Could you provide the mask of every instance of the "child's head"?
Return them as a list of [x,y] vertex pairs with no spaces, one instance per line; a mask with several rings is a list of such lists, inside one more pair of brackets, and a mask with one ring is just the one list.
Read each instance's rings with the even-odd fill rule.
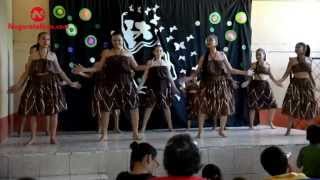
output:
[[136,163],[138,163],[142,164],[147,171],[151,173],[155,168],[159,166],[157,159],[156,160],[157,153],[156,149],[151,145],[148,143],[141,143],[133,142],[132,144],[131,142],[130,148],[132,149],[131,153],[130,162],[130,168],[132,171]]
[[207,164],[202,170],[202,177],[206,178],[208,180],[221,180],[222,178],[221,171],[218,166],[217,166],[213,164]]
[[272,146],[267,148],[261,153],[260,160],[260,161],[264,169],[272,176],[280,175],[286,173],[289,166],[287,157],[286,155],[279,147],[275,146]]
[[246,180],[246,178],[242,177],[237,177],[233,178],[233,180]]
[[153,52],[152,52],[155,58],[161,58],[163,55],[163,49],[161,45],[159,44],[160,45],[156,45],[153,50]]
[[39,49],[39,44],[38,43],[33,45],[32,45],[29,50],[29,53],[30,55],[35,51]]
[[311,143],[309,144],[320,144],[320,126],[318,125],[310,125],[307,129],[307,137],[306,135],[307,140]]

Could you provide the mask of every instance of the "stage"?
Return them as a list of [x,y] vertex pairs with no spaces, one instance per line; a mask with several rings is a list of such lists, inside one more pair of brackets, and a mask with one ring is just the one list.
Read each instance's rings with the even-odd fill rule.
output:
[[[28,139],[27,135],[21,138],[13,137],[9,139],[7,143],[0,145],[0,179],[14,179],[18,177],[27,176],[37,177],[41,180],[99,179],[114,179],[119,172],[128,169],[130,152],[129,145],[131,142],[131,132],[125,132],[118,134],[110,133],[108,143],[97,143],[98,135],[94,133],[82,132],[76,134],[64,133],[59,133],[59,145],[51,145],[47,144],[49,138],[45,136],[38,136],[37,143],[32,146],[22,146]],[[291,152],[290,163],[295,166],[296,157],[301,148],[307,144],[305,137],[305,132],[300,130],[293,130],[291,136],[284,136],[286,129],[282,128],[272,129],[266,126],[259,126],[255,129],[249,131],[247,127],[235,128],[229,128],[226,132],[228,138],[222,138],[218,136],[217,132],[207,128],[202,139],[195,139],[201,150],[203,164],[210,162],[218,165],[221,169],[224,175],[224,179],[229,180],[236,176],[243,176],[250,180],[256,180],[261,179],[266,176],[260,164],[259,157],[262,150],[268,146],[273,145],[278,145],[286,152]],[[161,163],[163,151],[166,142],[172,135],[180,133],[188,133],[194,138],[197,132],[195,128],[188,131],[183,129],[179,129],[174,132],[169,132],[165,130],[159,130],[147,131],[144,136],[144,141],[149,142],[158,149],[158,158]],[[155,174],[158,175],[165,175],[162,164]]]

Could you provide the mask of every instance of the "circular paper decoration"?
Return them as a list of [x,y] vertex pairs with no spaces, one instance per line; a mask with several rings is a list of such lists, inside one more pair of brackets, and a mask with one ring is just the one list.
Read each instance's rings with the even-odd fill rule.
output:
[[237,38],[237,33],[233,30],[228,30],[225,34],[225,38],[226,40],[231,42],[236,40]]
[[101,25],[99,24],[95,24],[95,28],[98,29],[102,28],[101,27]]
[[74,52],[74,48],[70,46],[67,48],[67,52],[72,53]]
[[212,33],[216,30],[212,27],[210,27],[209,31],[210,29],[210,33],[211,31]]
[[68,15],[67,18],[68,21],[72,21],[73,19],[71,15]]
[[221,17],[219,13],[218,12],[214,12],[210,14],[209,17],[209,21],[213,24],[219,24],[221,20]]
[[235,17],[236,22],[240,24],[245,24],[247,21],[247,16],[245,12],[238,12]]
[[66,13],[65,8],[63,6],[59,5],[58,5],[56,6],[55,6],[53,10],[53,14],[56,18],[61,19],[65,17]]
[[91,11],[87,8],[82,8],[79,13],[79,16],[81,20],[85,21],[89,21],[91,19],[92,15]]
[[96,58],[92,57],[88,60],[92,63],[95,63],[95,59]]
[[68,36],[72,36],[72,37],[77,35],[77,31],[78,33],[77,28],[74,24],[68,24],[66,30],[66,32]]
[[229,48],[228,47],[224,47],[223,50],[224,52],[228,52],[229,50]]
[[232,21],[227,21],[227,26],[232,26]]
[[72,62],[71,63],[70,61],[69,66],[72,70],[75,66],[76,65]]
[[200,26],[200,21],[198,19],[195,23],[196,26]]
[[246,48],[246,45],[242,45],[242,50],[246,50],[247,46]]
[[61,46],[57,43],[54,43],[54,48],[57,49]]
[[109,44],[108,42],[104,42],[103,44],[103,48],[108,48]]
[[84,40],[87,47],[92,48],[96,46],[97,44],[97,38],[93,35],[89,35],[84,39],[86,40]]

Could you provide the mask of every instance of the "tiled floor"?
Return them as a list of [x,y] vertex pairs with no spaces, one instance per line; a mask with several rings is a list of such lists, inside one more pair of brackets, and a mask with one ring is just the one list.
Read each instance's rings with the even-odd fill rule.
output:
[[[27,141],[28,137],[17,138],[17,137],[10,138],[6,144],[0,145],[0,178],[14,179],[16,177],[29,176],[37,177],[41,180],[106,179],[114,179],[119,172],[128,169],[130,151],[129,146],[132,141],[130,132],[124,132],[121,134],[109,134],[109,142],[101,143],[97,143],[98,135],[93,133],[85,133],[69,134],[63,133],[59,135],[59,145],[48,145],[48,137],[44,136],[39,136],[35,145],[29,146],[24,146],[23,143]],[[229,128],[226,132],[228,138],[222,138],[217,135],[217,132],[207,128],[202,139],[195,139],[201,150],[203,164],[210,163],[218,164],[222,169],[226,177],[243,176],[250,180],[257,180],[266,175],[259,162],[259,156],[261,152],[266,146],[273,145],[277,145],[287,152],[292,152],[293,155],[290,161],[295,164],[296,157],[299,151],[307,142],[305,136],[305,132],[300,130],[293,130],[291,136],[284,136],[286,129],[283,128],[271,129],[265,126],[260,126],[253,130],[248,130],[248,128]],[[162,163],[163,151],[166,142],[172,135],[180,133],[188,133],[195,138],[197,132],[195,128],[191,131],[177,130],[174,132],[170,132],[163,130],[147,131],[144,136],[144,141],[148,142],[155,146],[158,150],[158,158]],[[155,173],[157,175],[165,175],[162,164]]]
[[[22,138],[14,137],[10,138],[7,143],[0,145],[0,154],[17,154],[40,153],[59,153],[82,152],[117,150],[128,150],[129,146],[132,141],[130,132],[124,132],[120,134],[110,133],[108,142],[102,143],[98,143],[98,135],[93,133],[89,134],[62,134],[58,136],[59,144],[57,145],[52,145],[48,144],[48,137],[44,136],[38,136],[36,144],[31,146],[26,146],[22,145],[28,140],[28,137],[20,137]],[[285,130],[284,128],[271,129],[265,126],[260,126],[253,130],[249,130],[245,127],[235,128],[229,128],[226,132],[228,138],[222,138],[218,136],[217,132],[207,128],[202,139],[194,139],[197,141],[200,148],[220,147],[231,146],[272,145],[306,144],[307,142],[305,138],[305,131],[297,130],[293,130],[291,136],[284,136]],[[196,132],[195,128],[189,131],[181,130],[177,130],[174,132],[170,132],[163,130],[159,130],[147,131],[144,135],[143,141],[149,142],[158,149],[163,149],[166,142],[169,138],[175,134],[184,133],[188,133],[195,138]]]

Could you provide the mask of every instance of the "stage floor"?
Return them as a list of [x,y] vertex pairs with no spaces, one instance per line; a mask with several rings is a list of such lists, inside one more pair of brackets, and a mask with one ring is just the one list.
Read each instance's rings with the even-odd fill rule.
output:
[[[0,167],[6,167],[0,169],[0,178],[8,178],[26,176],[24,175],[40,177],[55,176],[61,175],[70,177],[75,175],[88,174],[106,174],[111,180],[119,171],[128,169],[129,156],[130,152],[129,146],[132,141],[130,132],[124,132],[120,134],[115,134],[110,131],[109,140],[104,143],[98,143],[98,135],[93,133],[82,133],[80,132],[76,134],[62,133],[58,135],[59,145],[51,145],[47,144],[49,138],[45,136],[38,136],[36,144],[31,146],[22,146],[30,138],[26,136],[21,138],[15,137],[10,138],[7,143],[0,145]],[[264,148],[271,145],[278,145],[287,152],[291,152],[293,156],[291,159],[295,165],[295,159],[301,147],[307,144],[305,136],[305,131],[297,130],[293,130],[291,136],[284,136],[286,129],[282,128],[271,129],[266,126],[258,126],[254,130],[250,130],[246,127],[234,128],[229,127],[226,133],[228,137],[224,138],[219,137],[216,131],[206,128],[202,139],[195,139],[201,150],[203,164],[209,163],[215,163],[219,165],[227,178],[239,175],[245,176],[249,179],[255,179],[264,176],[265,174],[259,163],[259,155]],[[178,129],[174,132],[169,132],[166,130],[156,130],[146,131],[143,141],[149,142],[158,149],[160,163],[162,160],[162,154],[166,142],[172,135],[182,133],[189,133],[192,137],[196,137],[197,129],[185,130]],[[162,167],[155,173],[159,175],[165,174]],[[34,165],[31,168],[30,163]]]

